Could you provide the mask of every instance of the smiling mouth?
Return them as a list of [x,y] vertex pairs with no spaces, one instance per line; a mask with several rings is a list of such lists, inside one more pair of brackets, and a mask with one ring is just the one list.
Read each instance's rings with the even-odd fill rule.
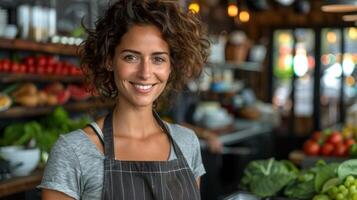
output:
[[155,85],[157,84],[142,84],[138,83],[130,82],[134,87],[135,88],[140,91],[148,91]]

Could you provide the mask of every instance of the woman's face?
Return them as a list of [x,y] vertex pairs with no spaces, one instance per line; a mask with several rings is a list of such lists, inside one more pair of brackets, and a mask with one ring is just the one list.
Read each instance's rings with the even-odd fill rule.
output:
[[120,43],[116,48],[112,64],[114,73],[115,83],[119,93],[118,94],[120,101],[126,101],[127,103],[136,107],[141,107],[152,106],[153,102],[157,99],[164,89],[168,80],[171,71],[170,62],[170,55],[168,43],[163,38],[158,28],[152,25],[133,25],[123,36]]

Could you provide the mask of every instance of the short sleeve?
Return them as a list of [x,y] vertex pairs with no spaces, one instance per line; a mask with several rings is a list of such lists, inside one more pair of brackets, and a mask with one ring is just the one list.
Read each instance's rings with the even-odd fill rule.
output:
[[206,173],[202,160],[200,144],[198,139],[196,135],[194,133],[193,145],[193,154],[192,161],[193,173],[196,179],[201,176],[205,174]]
[[79,162],[74,150],[68,143],[63,136],[61,136],[54,145],[51,150],[48,161],[47,161],[42,181],[38,188],[42,188],[54,190],[62,192],[75,199],[80,199],[80,177],[81,171]]

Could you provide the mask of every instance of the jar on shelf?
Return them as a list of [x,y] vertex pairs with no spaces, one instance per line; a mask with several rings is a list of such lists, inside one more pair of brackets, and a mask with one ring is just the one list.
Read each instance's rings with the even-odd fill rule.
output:
[[229,39],[226,45],[225,52],[225,58],[227,62],[241,63],[245,61],[246,61],[250,46],[251,46],[251,42],[243,31],[234,31],[229,35]]

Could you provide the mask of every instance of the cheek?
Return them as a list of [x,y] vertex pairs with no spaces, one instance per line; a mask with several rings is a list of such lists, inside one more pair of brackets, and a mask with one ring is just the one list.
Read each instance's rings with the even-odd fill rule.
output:
[[114,71],[114,74],[117,79],[126,79],[133,74],[133,70],[131,69],[129,68],[131,67],[116,67]]
[[161,81],[165,82],[168,81],[171,71],[171,68],[170,67],[166,67],[168,68],[163,69],[159,72],[159,76],[161,80]]

